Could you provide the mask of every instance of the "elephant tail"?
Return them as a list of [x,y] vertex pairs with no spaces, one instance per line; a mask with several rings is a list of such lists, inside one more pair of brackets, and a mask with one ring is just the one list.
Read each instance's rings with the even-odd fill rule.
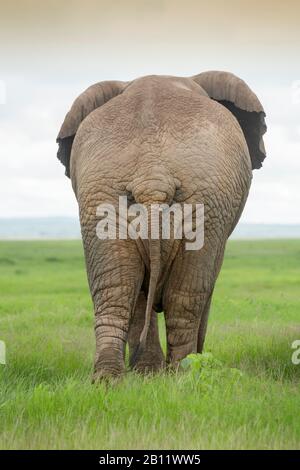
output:
[[130,362],[130,367],[134,368],[138,360],[143,352],[145,348],[147,337],[148,332],[151,320],[152,311],[157,285],[159,279],[161,266],[161,239],[152,239],[150,235],[149,240],[149,266],[150,274],[146,308],[145,317],[145,321],[143,329],[140,336],[139,343],[136,348],[131,357]]
[[175,193],[180,186],[180,181],[174,178],[169,172],[164,165],[152,166],[149,170],[150,177],[150,182],[145,184],[143,180],[134,180],[132,184],[126,188],[132,193],[133,197],[136,202],[145,206],[147,210],[148,222],[148,243],[140,238],[137,241],[137,246],[149,273],[149,281],[144,326],[140,336],[139,343],[131,356],[130,365],[133,369],[145,348],[154,303],[161,271],[162,259],[161,253],[162,237],[161,217],[158,215],[157,210],[161,210],[162,206],[169,206],[174,199]]

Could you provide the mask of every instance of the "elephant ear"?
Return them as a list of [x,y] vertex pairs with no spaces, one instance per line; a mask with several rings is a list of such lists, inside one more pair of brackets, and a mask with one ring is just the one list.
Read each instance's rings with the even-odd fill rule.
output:
[[73,141],[77,131],[81,123],[92,111],[108,102],[109,100],[122,93],[130,82],[110,81],[104,81],[95,84],[86,89],[74,102],[70,110],[67,114],[62,125],[56,141],[59,145],[57,156],[66,169],[65,172],[66,176],[70,177],[70,158]]
[[209,71],[196,75],[191,78],[206,91],[210,98],[217,101],[231,111],[238,121],[242,129],[247,143],[252,164],[252,169],[257,169],[261,167],[266,154],[262,136],[266,132],[265,113],[262,105],[255,94],[244,81],[233,74],[227,72],[217,71]]

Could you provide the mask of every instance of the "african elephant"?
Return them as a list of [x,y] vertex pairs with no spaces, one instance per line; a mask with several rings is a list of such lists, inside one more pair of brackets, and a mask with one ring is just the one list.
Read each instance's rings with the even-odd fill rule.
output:
[[[146,76],[129,82],[107,81],[92,85],[77,98],[65,118],[57,139],[59,145],[58,158],[64,164],[78,202],[81,227],[89,285],[94,305],[96,345],[94,380],[121,375],[125,369],[125,346],[128,340],[131,366],[140,371],[157,370],[166,365],[159,339],[156,312],[163,310],[166,324],[167,346],[166,364],[176,368],[182,359],[189,353],[202,351],[213,289],[222,263],[226,241],[237,223],[244,207],[252,179],[252,170],[260,168],[265,157],[265,151],[262,137],[266,130],[264,109],[258,99],[245,82],[231,73],[216,71],[209,71],[187,78],[168,76]],[[183,239],[153,239],[98,239],[96,232],[98,204],[109,203],[117,207],[119,196],[127,196],[129,204],[140,203],[150,210],[154,204],[191,204],[200,203],[204,205],[204,247],[195,251],[187,250]]]

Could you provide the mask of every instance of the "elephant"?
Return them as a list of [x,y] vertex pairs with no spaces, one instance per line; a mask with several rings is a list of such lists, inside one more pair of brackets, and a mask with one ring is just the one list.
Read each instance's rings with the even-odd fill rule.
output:
[[[141,373],[159,371],[165,369],[177,370],[182,359],[189,354],[202,352],[205,338],[212,294],[222,264],[226,242],[241,216],[250,188],[253,170],[260,168],[266,155],[263,138],[266,131],[265,112],[258,98],[243,80],[231,73],[222,71],[206,71],[191,77],[149,75],[130,81],[104,81],[92,85],[76,99],[64,120],[57,138],[59,159],[65,167],[65,173],[70,179],[77,200],[89,286],[94,307],[96,344],[93,381],[120,378],[125,372],[125,350],[128,342],[130,367]],[[204,205],[204,243],[201,249],[188,251],[184,239],[155,237],[100,239],[96,233],[98,205],[108,203],[117,208],[119,196],[126,196],[129,208],[134,203],[142,204],[150,213],[153,205],[200,204]],[[164,311],[167,347],[165,356],[160,345],[157,314]]]

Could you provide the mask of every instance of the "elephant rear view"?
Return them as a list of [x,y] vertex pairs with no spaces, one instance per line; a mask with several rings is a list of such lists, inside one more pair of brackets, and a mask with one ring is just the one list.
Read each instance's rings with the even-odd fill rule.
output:
[[[70,178],[78,202],[88,278],[95,311],[96,346],[94,380],[121,375],[125,369],[125,346],[129,342],[130,366],[141,372],[158,370],[165,366],[176,367],[187,354],[202,351],[213,289],[222,263],[226,241],[237,223],[244,207],[251,183],[253,169],[260,168],[265,157],[265,151],[262,137],[266,130],[264,110],[257,97],[243,81],[230,73],[211,71],[188,78],[165,76],[146,76],[130,82],[101,82],[92,86],[76,99],[64,121],[57,139],[59,146],[58,157],[65,166],[66,174]],[[185,232],[181,231],[178,237],[171,229],[165,237],[160,216],[155,211],[167,211],[176,206],[182,215],[189,206],[193,215],[196,207],[204,207],[204,243],[193,249]],[[159,342],[157,313],[164,310],[167,338],[167,353],[165,358]],[[146,233],[142,226],[130,237],[133,210],[137,205],[146,222]],[[102,228],[104,219],[108,236],[99,236],[99,221]],[[170,225],[175,228],[175,218],[169,217]]]

